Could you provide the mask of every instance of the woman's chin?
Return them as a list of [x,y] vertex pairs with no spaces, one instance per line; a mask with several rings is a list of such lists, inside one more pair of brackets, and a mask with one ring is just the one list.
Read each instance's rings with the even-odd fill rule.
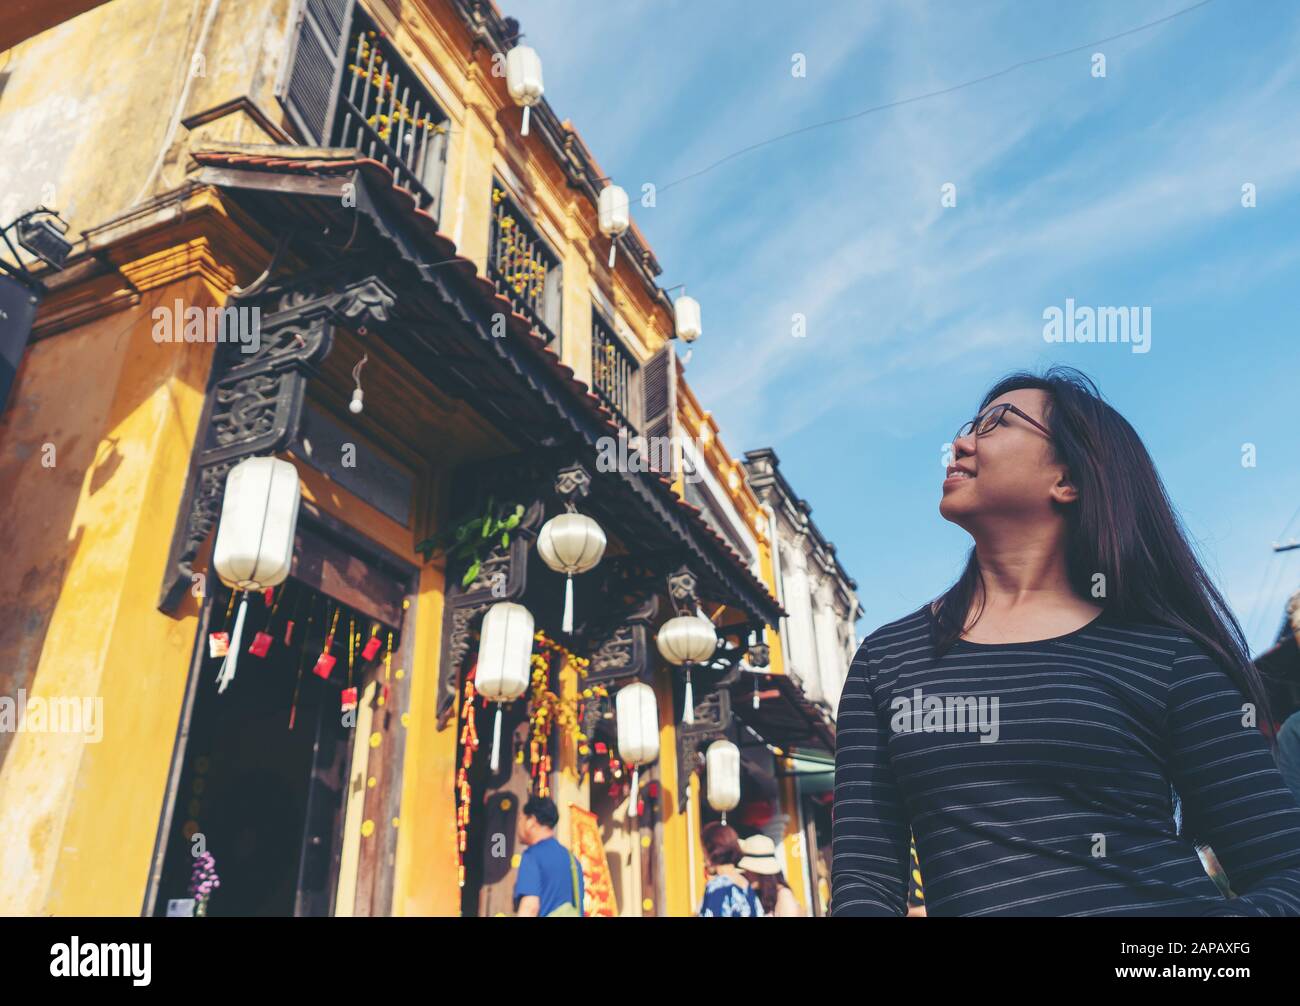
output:
[[972,514],[972,509],[969,503],[960,502],[953,498],[955,494],[949,493],[943,496],[939,503],[939,513],[944,519],[963,527]]

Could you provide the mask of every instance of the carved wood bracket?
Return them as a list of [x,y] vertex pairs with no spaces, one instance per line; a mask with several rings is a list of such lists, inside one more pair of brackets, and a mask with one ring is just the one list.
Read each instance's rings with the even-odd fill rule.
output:
[[193,581],[192,563],[218,521],[226,476],[234,465],[248,457],[273,454],[287,448],[298,434],[307,383],[331,349],[335,324],[356,328],[381,325],[390,319],[396,296],[374,275],[342,286],[328,276],[304,276],[271,285],[248,302],[231,300],[253,327],[240,341],[219,342],[215,350],[205,401],[192,450],[189,470],[163,578],[158,608],[173,615]]

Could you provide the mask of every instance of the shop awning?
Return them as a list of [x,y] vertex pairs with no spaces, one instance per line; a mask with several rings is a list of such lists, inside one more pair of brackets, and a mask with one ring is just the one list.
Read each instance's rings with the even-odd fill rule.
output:
[[[741,744],[745,741],[745,735],[756,735],[762,742],[772,745],[788,756],[808,755],[813,758],[829,756],[833,759],[835,748],[835,725],[829,714],[806,698],[797,684],[788,675],[751,673],[744,674],[732,687],[731,713],[741,724]],[[758,707],[754,708],[753,697],[756,691],[759,698]]]

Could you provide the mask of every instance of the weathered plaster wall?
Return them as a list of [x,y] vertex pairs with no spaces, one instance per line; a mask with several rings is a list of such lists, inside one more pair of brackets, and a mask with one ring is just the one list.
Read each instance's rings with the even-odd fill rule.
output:
[[[142,304],[31,346],[19,374],[11,408],[0,425],[0,505],[5,511],[0,575],[0,660],[0,695],[84,699],[102,702],[102,735],[24,731],[0,736],[0,846],[6,867],[0,873],[0,914],[135,914],[140,910],[195,632],[196,608],[190,600],[178,620],[164,616],[155,605],[210,360],[212,345],[159,346],[151,337],[150,296]],[[203,305],[208,291],[198,279],[158,287],[154,295]],[[46,443],[54,445],[55,467],[42,467]]]
[[0,97],[0,180],[0,222],[40,203],[55,207],[71,225],[70,238],[184,181],[188,145],[200,136],[266,143],[269,137],[245,116],[235,116],[190,132],[179,121],[244,94],[256,101],[276,124],[284,117],[272,93],[284,54],[291,0],[115,0],[25,41],[0,57],[9,76]]

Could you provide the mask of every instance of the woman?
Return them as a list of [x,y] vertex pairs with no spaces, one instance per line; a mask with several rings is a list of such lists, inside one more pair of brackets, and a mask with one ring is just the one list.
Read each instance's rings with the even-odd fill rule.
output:
[[[961,427],[942,489],[940,515],[969,531],[975,543],[963,575],[941,598],[867,636],[854,659],[839,706],[832,864],[833,915],[904,915],[910,829],[914,831],[929,915],[1300,915],[1300,805],[1284,785],[1258,725],[1271,722],[1263,690],[1235,619],[1193,555],[1148,454],[1133,429],[1077,370],[1054,368],[1041,377],[1020,373],[1002,380],[986,395],[976,418]],[[1226,900],[1200,863],[1195,844],[1210,845],[1237,896]]]
[[767,835],[757,834],[739,841],[742,854],[738,866],[756,893],[762,906],[764,915],[770,917],[799,917],[803,914],[793,892],[785,880],[781,866],[776,857],[775,843]]
[[702,917],[761,917],[765,912],[756,894],[738,868],[742,856],[738,836],[734,829],[716,822],[705,825],[701,835],[708,863],[706,869],[709,874],[702,903],[698,915]]

